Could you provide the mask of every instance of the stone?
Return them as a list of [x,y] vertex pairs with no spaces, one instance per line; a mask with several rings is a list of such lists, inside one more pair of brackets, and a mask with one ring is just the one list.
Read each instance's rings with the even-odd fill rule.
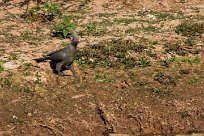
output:
[[7,62],[3,64],[3,67],[8,70],[15,69],[16,69],[20,66],[12,62]]

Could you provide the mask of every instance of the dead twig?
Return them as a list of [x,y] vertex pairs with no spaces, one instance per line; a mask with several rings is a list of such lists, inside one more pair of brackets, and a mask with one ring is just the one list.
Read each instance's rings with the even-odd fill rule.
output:
[[[64,134],[58,130],[53,127],[48,125],[42,120],[41,119],[42,123],[35,123],[34,126],[38,126],[46,128],[50,130],[53,134],[53,135],[58,136],[57,134],[61,134],[59,135],[64,136]],[[51,123],[54,124],[55,127],[57,125],[55,123]]]

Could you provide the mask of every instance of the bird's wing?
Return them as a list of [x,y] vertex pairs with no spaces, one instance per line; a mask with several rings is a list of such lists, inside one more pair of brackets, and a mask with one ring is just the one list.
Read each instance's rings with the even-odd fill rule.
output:
[[66,53],[60,50],[55,52],[54,52],[50,55],[50,59],[54,61],[63,61],[66,57]]

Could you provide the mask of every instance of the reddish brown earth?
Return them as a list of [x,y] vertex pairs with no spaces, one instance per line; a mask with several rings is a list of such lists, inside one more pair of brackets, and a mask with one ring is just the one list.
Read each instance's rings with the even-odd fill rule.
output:
[[[204,0],[156,0],[152,1],[142,0],[122,0],[118,1],[114,0],[110,1],[106,0],[65,1],[55,2],[61,5],[60,9],[62,14],[70,16],[73,21],[77,26],[76,30],[79,34],[80,40],[79,46],[80,50],[87,49],[88,55],[92,53],[91,46],[116,39],[125,40],[140,44],[145,47],[136,53],[131,50],[126,53],[130,56],[135,57],[146,56],[151,62],[151,66],[144,67],[138,66],[132,68],[126,69],[122,66],[118,68],[110,67],[106,67],[96,64],[95,68],[91,68],[89,64],[80,65],[80,61],[75,61],[78,63],[77,70],[83,82],[81,83],[74,79],[69,71],[65,72],[70,76],[59,77],[53,73],[48,62],[37,64],[32,59],[39,57],[48,52],[61,48],[61,43],[69,40],[67,39],[61,39],[51,36],[50,29],[54,23],[59,22],[58,18],[52,22],[43,22],[38,20],[34,23],[27,18],[21,18],[25,11],[26,5],[20,6],[21,0],[9,1],[0,7],[0,83],[0,135],[5,136],[48,136],[53,135],[58,136],[105,135],[116,134],[139,135],[172,135],[181,134],[204,133],[204,61],[203,57],[204,45],[204,34],[194,37],[195,42],[193,46],[187,46],[185,41],[189,37],[178,35],[175,31],[176,27],[185,20],[191,20],[204,23]],[[181,47],[180,49],[188,54],[185,56],[180,56],[174,52],[166,52],[167,46],[178,42]],[[90,23],[90,22],[105,22],[97,25],[100,27],[92,32],[85,29]],[[162,13],[168,13],[175,17],[164,17]],[[168,64],[162,62],[167,59],[172,59]],[[37,3],[30,2],[29,9]],[[96,59],[91,54],[89,59]],[[153,31],[149,26],[156,28]],[[130,21],[135,18],[138,21]],[[195,54],[195,50],[199,52]]]

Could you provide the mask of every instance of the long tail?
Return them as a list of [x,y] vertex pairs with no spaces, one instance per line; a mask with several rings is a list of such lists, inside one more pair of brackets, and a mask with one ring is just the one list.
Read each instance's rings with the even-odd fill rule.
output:
[[37,63],[39,63],[49,59],[49,56],[44,56],[46,57],[34,59]]
[[77,46],[79,42],[79,38],[77,33],[72,29],[71,28],[70,32],[73,38],[73,40],[72,41],[74,46]]

